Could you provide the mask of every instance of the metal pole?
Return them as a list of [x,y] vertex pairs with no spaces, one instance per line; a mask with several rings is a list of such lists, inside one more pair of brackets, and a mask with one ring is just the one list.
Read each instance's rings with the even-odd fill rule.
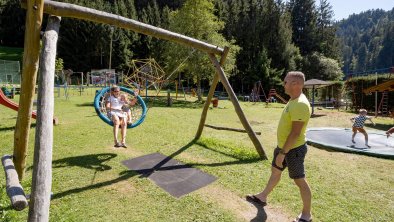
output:
[[315,87],[313,84],[312,93],[312,116],[314,113],[314,103],[315,91]]
[[146,90],[145,88],[146,92],[145,94],[147,95],[145,95],[146,97],[145,96],[147,102],[148,100],[148,80],[146,75],[145,78],[145,86]]
[[[378,114],[378,104],[377,106],[378,93],[379,92],[375,91],[375,118]],[[375,81],[375,85],[377,85],[377,72],[375,72],[375,77],[376,75]]]
[[110,39],[110,44],[109,59],[109,73],[111,69],[112,50],[112,45],[113,35],[114,29],[111,25],[110,30],[111,30]]

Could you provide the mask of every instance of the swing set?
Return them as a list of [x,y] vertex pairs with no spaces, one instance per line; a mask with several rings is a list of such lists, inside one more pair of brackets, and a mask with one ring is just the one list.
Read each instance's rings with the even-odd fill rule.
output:
[[[19,100],[19,108],[14,137],[14,149],[12,166],[6,166],[6,175],[14,179],[7,178],[6,182],[13,181],[19,182],[24,177],[31,119],[31,110],[38,68],[41,64],[39,77],[38,98],[41,105],[38,109],[33,165],[33,176],[28,220],[48,221],[51,191],[52,167],[53,127],[52,123],[54,107],[54,81],[56,49],[60,24],[60,16],[107,24],[131,30],[136,32],[188,46],[207,53],[216,71],[202,113],[199,126],[194,140],[200,139],[204,126],[207,114],[216,86],[220,79],[226,90],[234,107],[239,119],[261,158],[267,159],[266,155],[260,142],[252,129],[222,68],[226,60],[229,48],[223,48],[186,36],[113,14],[73,4],[46,0],[27,1],[23,0],[21,4],[26,10],[26,20],[24,60],[30,62],[23,62],[21,92],[24,96]],[[49,14],[46,31],[43,36],[43,43],[42,50],[40,50],[40,32],[42,28],[44,13]],[[16,206],[12,195],[26,199],[22,188],[22,192],[17,193],[7,190],[13,206]],[[8,174],[12,170],[17,173]],[[216,55],[220,56],[219,62]]]
[[[261,81],[257,81],[254,85],[254,86],[250,95],[249,100],[251,102],[257,102],[264,101],[267,103],[276,101],[275,97],[276,97],[284,103],[286,104],[287,102],[287,100],[286,100],[277,93],[275,88],[271,88],[267,97],[266,95],[262,86],[262,85]],[[264,100],[261,100],[260,98],[262,93]]]

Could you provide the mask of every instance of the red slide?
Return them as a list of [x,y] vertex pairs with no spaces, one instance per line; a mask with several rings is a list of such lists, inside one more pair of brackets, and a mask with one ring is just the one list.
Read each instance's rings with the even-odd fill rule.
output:
[[[18,111],[19,107],[18,104],[17,104],[11,100],[6,97],[2,91],[1,89],[0,92],[0,104],[1,104],[7,107],[16,111]],[[32,112],[32,116],[35,120],[37,116],[36,112]]]

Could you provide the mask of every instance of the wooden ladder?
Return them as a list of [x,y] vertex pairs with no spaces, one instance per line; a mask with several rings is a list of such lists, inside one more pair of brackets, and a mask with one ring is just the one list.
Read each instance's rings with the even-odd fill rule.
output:
[[382,95],[381,102],[380,102],[378,110],[380,110],[383,117],[384,116],[388,116],[389,112],[388,114],[388,91],[384,91],[383,93],[382,91]]

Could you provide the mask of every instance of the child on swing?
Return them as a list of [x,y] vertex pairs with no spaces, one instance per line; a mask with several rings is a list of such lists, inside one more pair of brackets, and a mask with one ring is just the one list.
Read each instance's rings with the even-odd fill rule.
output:
[[137,98],[139,91],[138,89],[134,91],[134,98],[130,100],[126,94],[121,94],[120,98],[121,102],[125,105],[122,106],[122,111],[127,113],[127,122],[128,124],[132,124],[131,107],[132,106],[134,106],[137,101]]
[[364,128],[363,129],[366,120],[368,120],[375,125],[376,125],[372,120],[370,117],[366,116],[367,114],[367,110],[363,109],[360,109],[359,111],[359,115],[350,119],[353,123],[352,129],[353,133],[352,138],[352,142],[355,143],[354,139],[356,134],[357,134],[357,131],[362,133],[364,135],[365,139],[365,144],[367,147],[371,147],[368,144],[368,135]]

